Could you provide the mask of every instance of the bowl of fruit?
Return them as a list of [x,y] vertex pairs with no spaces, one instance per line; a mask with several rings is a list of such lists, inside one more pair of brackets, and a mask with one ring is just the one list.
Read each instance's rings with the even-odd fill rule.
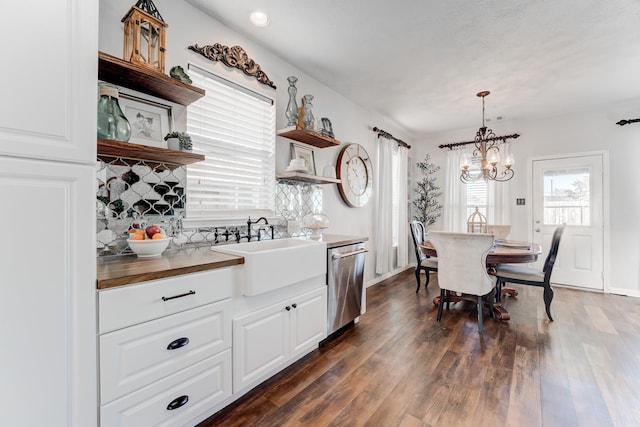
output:
[[163,230],[155,224],[142,229],[133,228],[129,230],[129,238],[127,242],[134,253],[139,257],[155,257],[160,256],[167,247],[171,239],[167,237]]

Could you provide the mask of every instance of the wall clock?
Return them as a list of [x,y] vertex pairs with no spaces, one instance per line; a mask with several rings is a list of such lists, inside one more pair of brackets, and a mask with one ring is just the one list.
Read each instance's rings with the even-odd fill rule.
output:
[[372,194],[373,172],[371,160],[365,149],[360,144],[352,143],[344,147],[338,155],[336,171],[337,173],[337,178],[342,181],[337,185],[342,198],[347,205],[351,207],[362,207],[368,202]]

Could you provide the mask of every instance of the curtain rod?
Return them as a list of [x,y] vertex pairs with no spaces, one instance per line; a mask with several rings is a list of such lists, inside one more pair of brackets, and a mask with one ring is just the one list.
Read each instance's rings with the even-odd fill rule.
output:
[[[475,144],[476,142],[475,140],[473,141],[459,142],[439,145],[439,148],[444,149],[449,148],[447,149],[452,149],[456,147],[471,144]],[[484,140],[489,142],[494,141],[499,141],[506,142],[506,140],[511,138],[515,139],[519,137],[519,134],[513,134],[509,135],[492,137],[484,139]]]
[[621,120],[616,123],[617,125],[624,126],[624,125],[633,123],[640,122],[640,118],[636,119],[631,119]]
[[381,137],[394,140],[400,145],[405,147],[408,149],[412,148],[411,147],[410,145],[399,139],[394,137],[394,136],[387,132],[376,127],[374,127],[372,132],[377,132],[378,136],[378,138]]

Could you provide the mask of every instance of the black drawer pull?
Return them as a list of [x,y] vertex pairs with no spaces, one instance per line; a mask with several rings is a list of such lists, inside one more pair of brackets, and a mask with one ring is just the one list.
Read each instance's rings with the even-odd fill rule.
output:
[[286,306],[285,308],[288,312],[289,310],[290,312],[291,308],[290,306]]
[[293,303],[292,306],[294,309],[297,308],[297,304],[295,303]]
[[181,407],[187,403],[189,399],[188,395],[184,395],[179,397],[178,397],[169,403],[167,407],[167,410],[173,410],[177,409]]
[[173,341],[167,346],[167,350],[174,350],[185,346],[190,343],[189,342],[189,338],[185,337],[183,337]]
[[183,297],[190,295],[195,295],[196,292],[192,290],[189,291],[189,292],[182,294],[174,296],[168,297],[164,297],[163,295],[162,300],[165,301],[166,301]]

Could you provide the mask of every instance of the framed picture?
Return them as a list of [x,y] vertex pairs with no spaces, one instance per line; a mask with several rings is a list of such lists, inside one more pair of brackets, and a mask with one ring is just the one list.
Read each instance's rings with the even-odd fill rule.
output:
[[321,117],[321,122],[322,126],[321,133],[328,136],[334,139],[334,135],[332,126],[331,121],[327,118],[323,117],[322,119]]
[[164,136],[171,131],[173,126],[171,110],[170,106],[158,103],[124,93],[120,92],[120,105],[131,126],[131,137],[129,142],[163,148],[167,148],[167,144],[164,140]]
[[291,143],[291,151],[292,159],[303,159],[305,163],[305,167],[310,170],[310,174],[316,175],[316,172],[314,156],[314,151],[311,149],[297,144]]

